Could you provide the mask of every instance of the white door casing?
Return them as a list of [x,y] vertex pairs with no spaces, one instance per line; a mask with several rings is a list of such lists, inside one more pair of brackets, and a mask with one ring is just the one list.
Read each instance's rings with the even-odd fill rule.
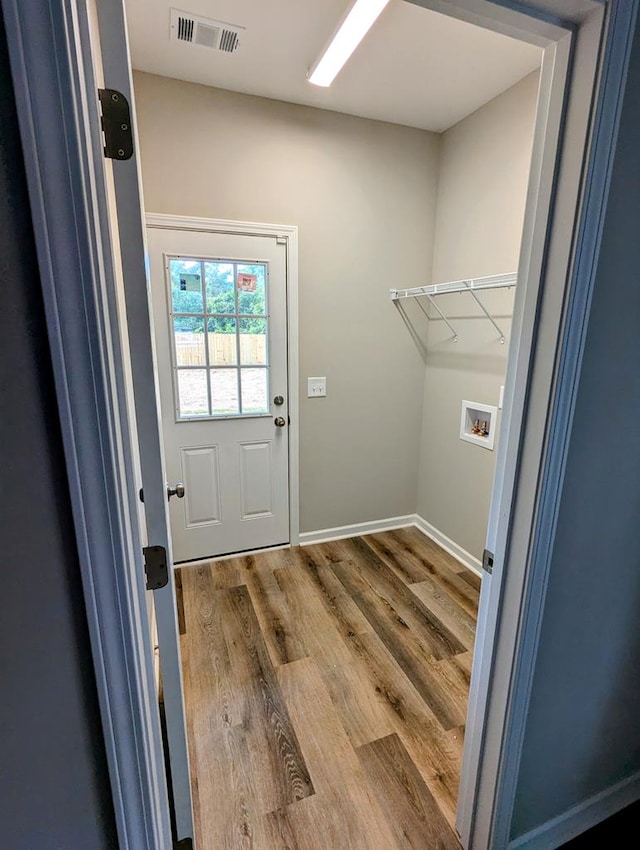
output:
[[[265,235],[148,227],[148,245],[167,476],[171,486],[179,481],[185,485],[184,497],[169,501],[175,563],[289,543],[289,418],[287,364],[287,246],[273,234]],[[239,276],[252,272],[246,284],[258,288],[254,294],[240,290]],[[217,303],[212,295],[215,286],[223,286]]]
[[[507,431],[500,447],[493,488],[487,547],[495,553],[493,573],[483,579],[474,659],[457,818],[463,844],[469,850],[510,847],[509,839],[517,778],[552,548],[555,513],[560,498],[565,441],[571,432],[567,424],[579,362],[573,355],[586,325],[588,280],[599,252],[593,229],[600,224],[616,130],[637,2],[604,4],[585,3],[576,22],[549,21],[542,40],[545,47],[521,256],[513,338],[504,403]],[[541,826],[538,846],[556,846],[553,821]],[[514,16],[514,30],[526,31],[532,20],[517,21],[518,12],[504,9],[501,14]],[[579,306],[567,317],[566,304]],[[590,233],[586,239],[576,224]],[[557,420],[551,411],[563,414]]]

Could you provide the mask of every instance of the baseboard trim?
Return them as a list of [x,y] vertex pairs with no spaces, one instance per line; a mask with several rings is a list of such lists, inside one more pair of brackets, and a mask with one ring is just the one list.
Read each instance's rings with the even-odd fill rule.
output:
[[413,514],[349,525],[300,533],[299,540],[301,546],[312,545],[316,543],[327,542],[358,536],[362,536],[414,525],[417,517]]
[[480,576],[482,575],[482,565],[480,561],[428,522],[422,516],[416,514],[414,518],[414,523],[416,527],[440,546],[462,564],[473,572]]
[[400,516],[308,532],[302,532],[299,536],[299,542],[301,546],[305,546],[323,542],[329,542],[357,536],[364,536],[404,527],[415,526],[424,534],[435,542],[455,558],[463,565],[478,575],[482,576],[482,566],[480,561],[420,516],[416,514]]
[[[310,532],[300,532],[299,537],[299,546],[305,546],[323,542],[329,542],[359,536],[364,536],[390,530],[414,526],[444,549],[463,565],[481,576],[481,562],[417,514],[410,514],[338,527],[322,529]],[[174,568],[190,566],[235,558],[288,548],[293,544],[287,543],[280,545],[180,562],[174,563]]]
[[600,823],[624,808],[640,799],[640,771],[613,786],[572,807],[562,814],[510,842],[507,850],[553,850]]

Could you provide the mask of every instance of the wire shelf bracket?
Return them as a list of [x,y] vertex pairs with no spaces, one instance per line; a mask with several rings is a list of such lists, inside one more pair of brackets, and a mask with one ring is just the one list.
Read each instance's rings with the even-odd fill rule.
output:
[[455,329],[451,324],[437,304],[431,294],[426,295],[429,302],[440,316],[452,333],[454,342],[458,342],[458,335]]

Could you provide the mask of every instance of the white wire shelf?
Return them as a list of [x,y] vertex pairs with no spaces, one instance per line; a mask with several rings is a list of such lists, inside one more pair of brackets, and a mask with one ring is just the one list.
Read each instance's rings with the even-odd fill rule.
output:
[[508,288],[515,286],[517,282],[517,273],[509,273],[472,279],[401,289],[391,289],[390,294],[393,301],[403,298],[425,296],[434,296],[438,295],[489,289]]
[[426,297],[453,334],[454,341],[458,342],[458,335],[454,328],[434,300],[435,296],[447,294],[462,293],[469,293],[500,335],[500,341],[503,345],[505,341],[505,335],[476,295],[477,291],[515,287],[517,283],[517,273],[507,273],[483,277],[402,289],[390,289],[390,297],[394,301],[406,298]]

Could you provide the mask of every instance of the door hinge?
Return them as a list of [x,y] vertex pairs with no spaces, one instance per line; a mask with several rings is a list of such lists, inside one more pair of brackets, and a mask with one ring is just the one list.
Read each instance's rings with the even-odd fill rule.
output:
[[156,590],[166,586],[169,578],[168,571],[166,550],[163,546],[148,546],[143,548],[144,563],[146,578],[146,586],[147,590]]
[[492,575],[494,560],[494,554],[486,548],[483,553],[482,562],[482,566],[483,570]]
[[133,139],[131,127],[131,117],[129,104],[126,97],[120,92],[110,89],[99,89],[98,93],[102,111],[101,122],[104,139],[104,157],[119,160],[129,160],[133,154]]

